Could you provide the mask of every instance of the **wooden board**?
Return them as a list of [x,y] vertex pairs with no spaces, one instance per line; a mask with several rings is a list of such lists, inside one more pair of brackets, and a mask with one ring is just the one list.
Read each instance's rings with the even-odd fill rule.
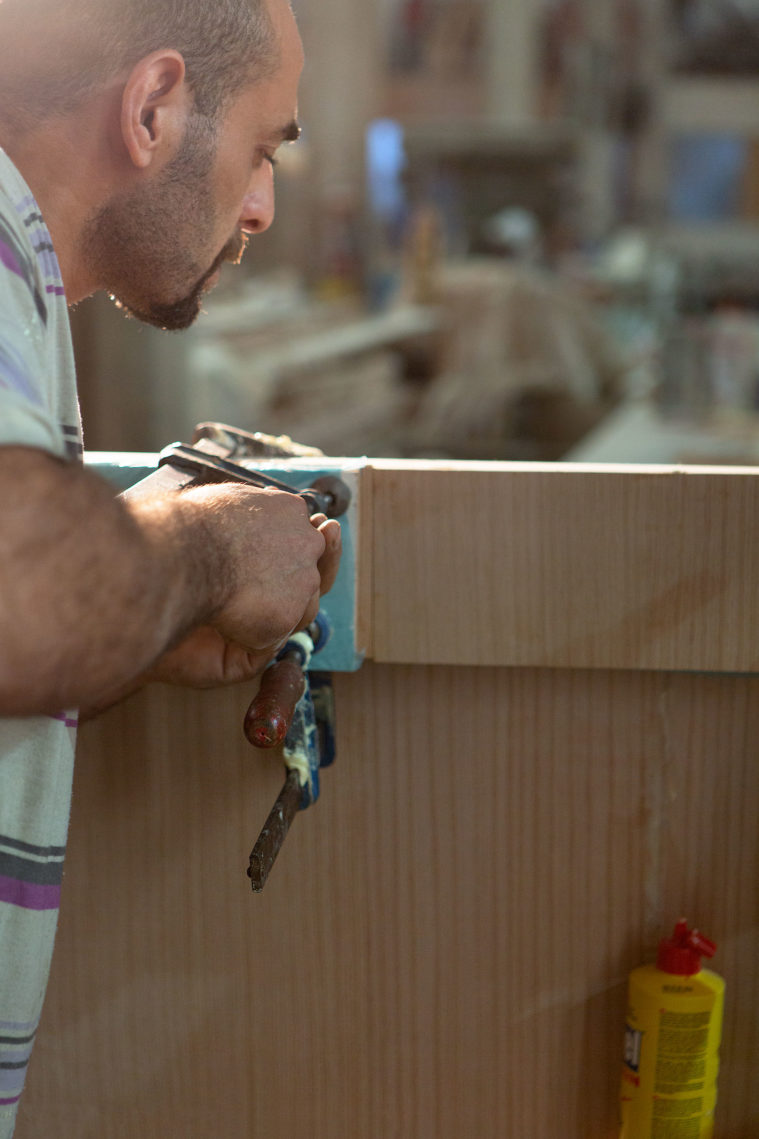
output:
[[359,675],[339,678],[340,754],[317,806],[297,820],[263,896],[250,895],[244,869],[252,839],[280,782],[279,772],[252,755],[239,734],[240,697],[159,692],[144,695],[83,731],[62,921],[47,1009],[22,1111],[19,1139],[154,1139],[223,1136],[228,1139],[437,1139],[582,1139],[614,1136],[626,972],[646,957],[660,931],[684,912],[721,942],[716,966],[729,982],[717,1133],[730,1139],[753,1139],[759,1128],[759,1093],[751,1065],[759,1051],[757,958],[759,954],[758,679],[631,673],[368,666]]
[[592,668],[627,668],[753,672],[759,668],[759,483],[753,469],[611,468],[568,465],[374,462],[372,473],[374,501],[373,659],[388,662]]
[[82,730],[60,932],[46,1009],[21,1110],[17,1139],[209,1139],[614,1139],[627,971],[650,956],[659,937],[683,914],[720,943],[715,966],[729,984],[716,1133],[723,1139],[753,1139],[759,1131],[759,1092],[752,1068],[759,1051],[759,827],[759,676],[743,675],[759,660],[759,611],[756,602],[759,484],[751,472],[594,471],[590,469],[375,463],[363,492],[361,544],[367,641],[377,662],[338,678],[339,763],[324,775],[322,800],[297,820],[263,895],[252,896],[244,873],[251,845],[283,780],[280,764],[251,752],[241,733],[246,693],[145,692]]

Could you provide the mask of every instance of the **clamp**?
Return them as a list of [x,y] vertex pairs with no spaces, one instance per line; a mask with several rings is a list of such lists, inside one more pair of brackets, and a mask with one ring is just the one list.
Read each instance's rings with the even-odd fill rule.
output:
[[314,481],[314,486],[300,491],[277,479],[219,455],[209,453],[205,447],[174,443],[162,451],[159,457],[159,468],[167,466],[191,476],[181,487],[206,483],[235,481],[261,488],[269,488],[299,495],[306,503],[310,516],[322,512],[329,518],[336,518],[344,513],[350,502],[350,492],[341,479],[331,476],[324,476]]
[[245,717],[244,732],[250,743],[259,748],[273,748],[282,744],[287,778],[250,855],[248,873],[254,893],[262,890],[296,814],[314,804],[320,793],[320,769],[331,765],[335,757],[334,708],[331,679],[328,673],[306,672],[312,656],[325,645],[331,632],[325,615],[321,612],[314,623],[303,632],[292,637],[263,675],[259,692],[252,702]]
[[[244,731],[250,743],[259,748],[283,747],[283,756],[288,772],[286,782],[250,856],[248,873],[254,892],[261,891],[296,813],[314,803],[319,797],[319,770],[334,761],[334,706],[329,673],[307,673],[312,656],[326,644],[332,630],[322,612],[306,631],[293,635],[262,675],[259,691],[245,716]],[[334,519],[346,512],[351,500],[350,490],[338,477],[327,475],[315,479],[312,486],[301,491],[255,469],[256,460],[278,457],[312,456],[320,453],[295,443],[285,437],[276,438],[215,423],[202,423],[196,428],[191,445],[175,442],[160,452],[158,469],[125,492],[128,497],[138,497],[164,490],[180,490],[209,483],[238,482],[262,488],[271,488],[298,495],[305,501],[310,517],[320,513]]]

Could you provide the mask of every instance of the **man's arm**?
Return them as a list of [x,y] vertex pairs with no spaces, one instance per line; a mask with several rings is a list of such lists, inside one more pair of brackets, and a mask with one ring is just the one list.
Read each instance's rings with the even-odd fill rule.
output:
[[[152,668],[114,691],[103,692],[95,702],[80,706],[80,722],[91,719],[150,683],[156,681],[199,689],[219,687],[258,679],[274,655],[276,647],[256,652],[247,650],[238,644],[227,640],[211,625],[203,625],[193,630],[181,643],[165,652]],[[320,591],[324,595],[332,588],[338,572],[342,549],[341,526],[334,520],[327,520],[325,515],[318,514],[311,517],[311,524],[318,527],[325,539],[325,550],[318,564],[321,578]],[[306,612],[297,627],[302,628],[311,622],[312,612]]]
[[96,706],[110,693],[123,689],[148,672],[162,655],[200,625],[214,629],[224,643],[238,646],[256,660],[263,659],[299,624],[316,614],[322,576],[333,576],[334,556],[325,555],[326,539],[310,521],[300,497],[231,484],[203,487],[156,499],[124,502],[96,475],[30,448],[0,447],[0,715],[55,713],[67,707]]

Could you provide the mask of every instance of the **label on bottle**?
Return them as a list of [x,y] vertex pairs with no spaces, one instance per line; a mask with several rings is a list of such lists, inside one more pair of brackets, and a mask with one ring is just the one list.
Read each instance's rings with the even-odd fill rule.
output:
[[633,1073],[638,1073],[640,1064],[642,1033],[634,1029],[628,1024],[625,1029],[624,1046],[624,1063]]
[[706,1060],[710,1019],[710,1011],[686,1012],[662,1011],[659,1021],[658,1045],[654,1092],[661,1095],[666,1095],[703,1089],[706,1070]]
[[650,1133],[650,1139],[701,1139],[703,1132],[698,1118],[689,1119],[661,1119],[654,1117]]
[[721,979],[705,970],[690,979],[663,974],[651,966],[645,966],[631,973],[620,1095],[620,1139],[712,1139],[713,1134],[720,1033],[724,984]]

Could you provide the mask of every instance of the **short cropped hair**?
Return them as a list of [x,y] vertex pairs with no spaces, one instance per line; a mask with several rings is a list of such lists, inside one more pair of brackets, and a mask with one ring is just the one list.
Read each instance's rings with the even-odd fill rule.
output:
[[[215,119],[229,100],[249,82],[270,77],[279,62],[278,41],[265,0],[0,0],[0,72],[5,71],[6,82],[0,73],[0,92],[21,112],[25,111],[37,119],[74,110],[84,97],[155,50],[174,49],[184,56],[187,78],[199,114]],[[36,74],[27,57],[23,70],[3,68],[2,30],[6,18],[29,37],[32,27],[43,65]],[[58,43],[46,43],[55,33]]]

